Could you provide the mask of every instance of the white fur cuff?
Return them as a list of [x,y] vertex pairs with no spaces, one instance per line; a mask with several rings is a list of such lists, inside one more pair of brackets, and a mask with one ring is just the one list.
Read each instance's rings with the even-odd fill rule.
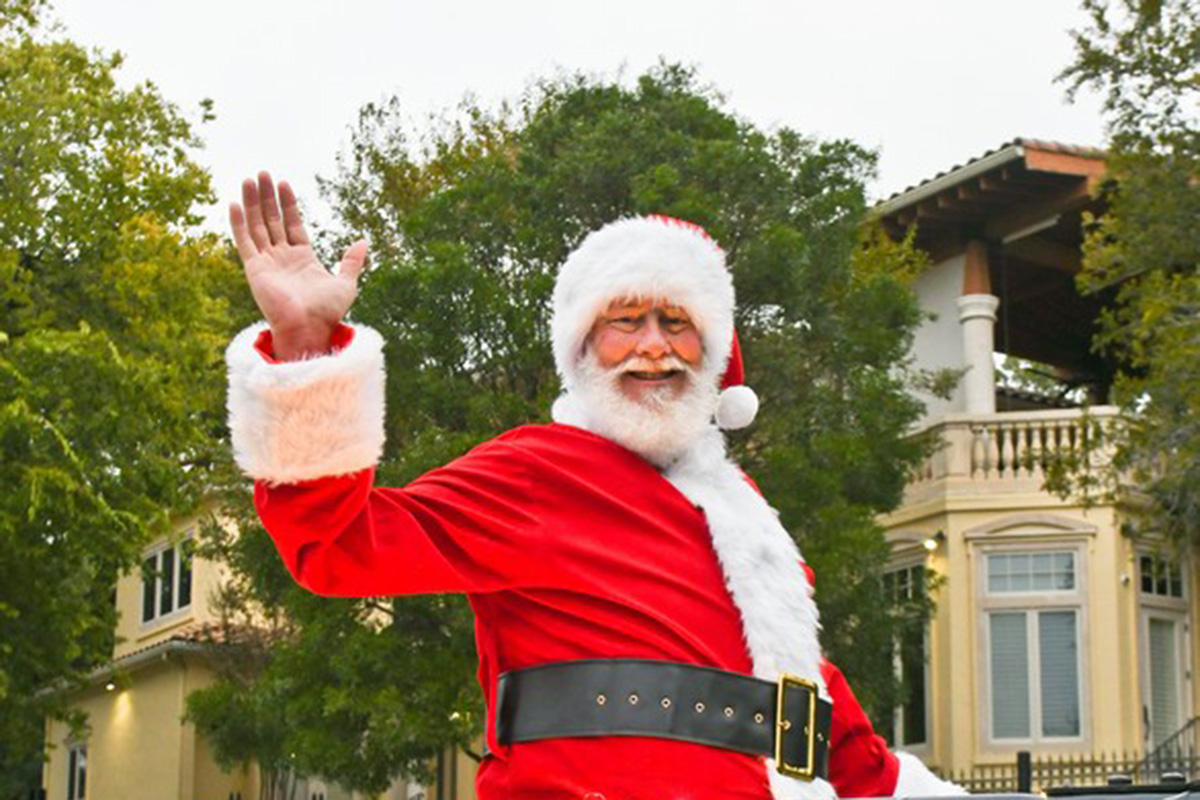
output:
[[271,364],[253,346],[266,324],[262,322],[239,333],[226,351],[229,385],[228,412],[235,459],[243,471],[254,478],[278,484],[351,473],[373,466],[380,458],[384,442],[384,373],[381,336],[373,329],[355,325],[352,342],[337,353],[299,361]]
[[970,794],[965,789],[958,785],[940,778],[930,771],[920,759],[911,754],[903,752],[894,753],[899,761],[899,772],[893,796],[899,798],[914,798]]

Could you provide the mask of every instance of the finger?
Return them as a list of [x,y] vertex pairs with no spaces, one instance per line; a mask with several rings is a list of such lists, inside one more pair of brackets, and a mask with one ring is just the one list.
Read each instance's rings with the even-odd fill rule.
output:
[[229,216],[235,244],[243,264],[249,261],[260,252],[250,236],[245,215],[241,206],[236,203],[230,203]]
[[270,238],[264,222],[256,183],[251,179],[246,179],[242,184],[243,202],[250,236],[259,251],[270,247]]
[[258,174],[258,189],[263,211],[264,219],[272,244],[286,244],[287,240],[273,182],[268,172],[263,171]]
[[339,275],[344,278],[356,282],[365,265],[368,248],[367,240],[359,240],[347,248],[339,265]]
[[279,184],[279,196],[282,207],[283,220],[287,241],[294,245],[306,245],[310,243],[303,223],[295,195],[290,184],[282,180]]

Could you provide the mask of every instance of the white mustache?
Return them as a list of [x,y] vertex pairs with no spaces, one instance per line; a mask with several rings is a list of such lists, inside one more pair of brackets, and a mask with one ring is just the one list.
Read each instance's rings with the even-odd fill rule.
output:
[[687,363],[677,356],[667,356],[657,359],[650,359],[642,357],[634,356],[627,359],[613,369],[621,374],[632,372],[656,372],[676,370],[683,371],[690,374],[693,370]]

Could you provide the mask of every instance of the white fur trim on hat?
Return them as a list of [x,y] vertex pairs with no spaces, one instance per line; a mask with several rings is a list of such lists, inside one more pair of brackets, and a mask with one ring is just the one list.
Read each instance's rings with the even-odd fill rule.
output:
[[969,794],[963,787],[937,777],[917,756],[904,752],[896,752],[895,755],[899,762],[899,770],[896,787],[892,794],[898,798],[911,798],[958,795],[965,795]]
[[239,333],[226,350],[229,383],[228,410],[235,461],[249,476],[276,484],[297,482],[327,476],[347,474],[373,466],[381,457],[384,441],[384,374],[381,336],[370,328],[355,325],[352,341],[338,353],[285,363],[269,364],[253,345],[266,326],[263,322]]
[[559,272],[553,296],[552,337],[555,361],[566,390],[578,386],[578,361],[586,339],[599,313],[613,300],[643,298],[667,300],[686,309],[700,333],[705,348],[704,376],[716,376],[722,374],[732,343],[734,298],[733,282],[720,247],[700,231],[686,223],[653,217],[638,217],[615,221],[589,234],[567,258]]

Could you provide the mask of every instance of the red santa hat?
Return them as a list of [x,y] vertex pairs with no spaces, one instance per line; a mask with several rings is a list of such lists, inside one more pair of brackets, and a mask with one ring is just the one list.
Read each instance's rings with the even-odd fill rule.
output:
[[721,428],[734,429],[750,425],[758,409],[758,398],[744,383],[744,368],[734,328],[734,289],[723,251],[699,225],[674,218],[656,215],[621,219],[590,233],[562,264],[554,290],[551,329],[555,362],[567,392],[580,385],[579,363],[587,337],[598,315],[615,299],[646,298],[665,300],[685,308],[700,334],[705,351],[700,380],[719,381],[722,391],[716,417]]

